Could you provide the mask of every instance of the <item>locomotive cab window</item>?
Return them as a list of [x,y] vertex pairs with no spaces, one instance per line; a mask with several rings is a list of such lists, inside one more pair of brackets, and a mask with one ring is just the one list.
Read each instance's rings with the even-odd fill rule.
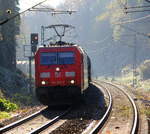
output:
[[57,64],[57,53],[52,53],[54,52],[50,53],[41,53],[41,55],[40,59],[41,65],[50,65]]
[[41,53],[40,60],[41,65],[55,65],[59,64],[57,65],[68,64],[74,64],[75,62],[75,57],[74,52],[48,52],[50,53],[46,52],[42,52],[44,53]]
[[62,52],[58,53],[58,63],[61,64],[74,64],[75,62],[75,57],[73,52]]

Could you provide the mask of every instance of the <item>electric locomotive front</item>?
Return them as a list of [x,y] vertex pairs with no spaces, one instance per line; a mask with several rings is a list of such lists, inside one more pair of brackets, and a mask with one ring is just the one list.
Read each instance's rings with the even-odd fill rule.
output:
[[40,102],[46,105],[53,105],[70,103],[81,95],[81,93],[84,88],[84,77],[83,54],[80,48],[76,46],[62,46],[58,47],[54,46],[55,47],[43,47],[38,50],[35,56],[35,70],[36,90],[36,94]]

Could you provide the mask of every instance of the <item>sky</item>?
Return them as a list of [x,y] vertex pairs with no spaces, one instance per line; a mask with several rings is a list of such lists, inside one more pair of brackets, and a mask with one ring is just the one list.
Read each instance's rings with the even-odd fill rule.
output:
[[[38,3],[44,1],[42,0],[20,0],[19,4],[20,2],[20,6],[19,6],[21,10],[22,11],[27,9],[37,4]],[[59,5],[65,2],[65,0],[49,0],[42,5],[51,6],[54,8],[55,8]]]

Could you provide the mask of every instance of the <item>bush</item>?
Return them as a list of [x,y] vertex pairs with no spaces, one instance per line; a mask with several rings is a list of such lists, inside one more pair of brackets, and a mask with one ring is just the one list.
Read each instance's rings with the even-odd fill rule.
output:
[[5,111],[8,112],[13,111],[19,108],[18,107],[16,104],[12,103],[8,100],[4,99],[1,98],[0,101],[0,109],[1,111]]
[[9,118],[11,117],[9,113],[5,112],[0,112],[0,119],[4,119]]
[[143,64],[140,65],[140,69],[141,79],[142,77],[144,81],[145,80],[150,79],[150,60],[145,60]]
[[33,96],[30,95],[26,96],[28,95],[24,95],[17,93],[13,96],[12,100],[17,103],[17,104],[21,106],[26,106],[31,105],[35,102],[33,102],[34,100]]

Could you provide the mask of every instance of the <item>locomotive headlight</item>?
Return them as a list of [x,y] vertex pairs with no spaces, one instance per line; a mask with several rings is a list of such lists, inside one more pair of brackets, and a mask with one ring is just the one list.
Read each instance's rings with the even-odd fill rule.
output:
[[44,81],[42,81],[41,84],[44,85],[47,83]]
[[60,68],[58,67],[57,66],[56,71],[60,71]]
[[70,82],[71,84],[75,84],[75,80],[71,80]]

